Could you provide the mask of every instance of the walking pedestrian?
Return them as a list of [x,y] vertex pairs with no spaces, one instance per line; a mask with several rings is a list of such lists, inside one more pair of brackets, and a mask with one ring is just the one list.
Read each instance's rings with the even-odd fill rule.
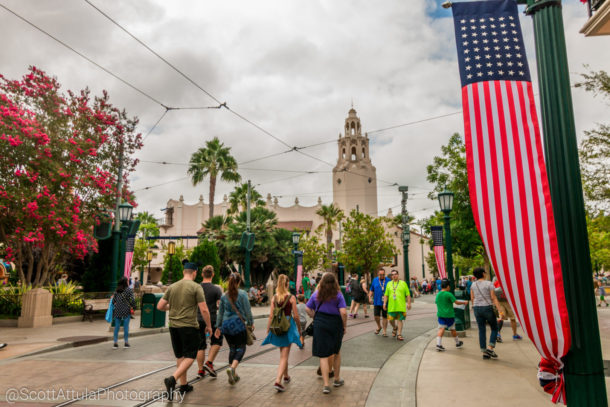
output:
[[388,320],[393,324],[393,336],[396,336],[397,340],[402,341],[405,339],[402,335],[403,321],[406,319],[407,311],[411,309],[411,298],[409,288],[405,281],[399,280],[398,270],[391,270],[392,281],[387,284],[384,296],[384,308],[388,313]]
[[605,299],[605,293],[606,295],[605,288],[600,280],[597,283],[597,289],[599,297],[600,303],[599,301],[598,307],[601,307],[602,301],[608,308],[608,304]]
[[457,349],[463,347],[463,342],[458,338],[456,329],[455,328],[455,312],[453,307],[453,303],[466,305],[469,301],[458,301],[450,291],[450,282],[444,279],[441,283],[441,291],[436,295],[435,302],[437,306],[437,314],[439,326],[437,336],[436,351],[445,351],[445,349],[442,345],[442,339],[446,328],[449,329],[455,341]]
[[300,338],[301,344],[300,349],[303,349],[305,344],[304,339],[304,332],[306,328],[307,323],[306,314],[307,316],[306,309],[306,301],[304,295],[298,295],[297,298],[298,303],[297,304],[297,308],[299,316],[300,326],[300,334],[301,332]]
[[166,377],[164,381],[169,401],[173,400],[173,396],[178,380],[180,383],[179,392],[183,394],[192,391],[193,387],[187,383],[187,372],[195,360],[200,342],[199,327],[197,319],[197,307],[200,311],[206,325],[204,333],[211,333],[211,322],[210,313],[205,300],[204,292],[201,286],[194,281],[197,273],[197,268],[196,264],[188,262],[184,264],[183,278],[177,282],[170,285],[157,305],[159,311],[169,311],[169,330],[173,351],[177,361],[177,367],[172,376]]
[[[496,318],[494,313],[493,304],[499,309],[500,307],[494,291],[494,286],[492,282],[484,279],[486,272],[483,268],[475,268],[472,273],[476,279],[471,286],[471,299],[473,302],[474,315],[478,326],[480,348],[483,355],[483,359],[497,358],[498,356],[494,351],[497,339],[498,327]],[[490,325],[491,333],[488,345],[486,342],[486,322]]]
[[351,298],[350,312],[349,315],[352,318],[356,318],[357,316],[359,306],[359,302],[357,301],[360,296],[361,286],[359,282],[358,274],[354,273],[350,276],[350,279],[348,283],[350,288],[349,294]]
[[[340,378],[341,351],[342,340],[346,329],[347,319],[346,304],[338,283],[333,273],[325,273],[322,278],[318,287],[307,304],[307,314],[314,319],[314,333],[312,355],[320,358],[320,366],[324,384],[323,391],[324,395],[330,393],[329,373],[332,367],[334,371],[333,387],[339,387],[344,385],[344,380]],[[330,367],[329,358],[335,356]]]
[[[288,362],[291,346],[294,343],[300,347],[301,343],[300,339],[301,331],[300,319],[295,298],[289,291],[289,279],[284,273],[279,276],[275,295],[272,300],[267,327],[267,336],[261,345],[272,344],[280,349],[280,359],[274,387],[278,392],[284,392],[285,388],[282,383],[286,384],[290,383],[291,378],[288,374]],[[290,325],[288,330],[285,334],[277,335],[270,330],[274,314],[275,308],[281,308]]]
[[362,275],[360,282],[360,294],[358,299],[358,303],[362,306],[364,313],[364,318],[369,318],[368,312],[369,296],[367,273]]
[[131,311],[136,306],[133,292],[128,285],[128,281],[126,277],[122,277],[118,284],[112,299],[113,307],[113,319],[115,324],[113,337],[114,341],[113,348],[115,350],[119,348],[118,343],[118,334],[121,326],[123,327],[124,337],[124,347],[129,349],[130,345],[128,340],[129,332],[129,325],[131,317]]
[[[223,341],[222,335],[218,338],[214,335],[210,335],[210,349],[207,359],[204,364],[205,356],[205,352],[207,345],[206,324],[201,314],[198,309],[198,316],[199,331],[201,339],[199,345],[197,355],[198,375],[204,378],[206,370],[211,377],[216,378],[217,376],[213,363],[222,345]],[[216,323],[218,306],[222,295],[222,290],[219,286],[212,283],[214,272],[213,266],[207,264],[202,271],[202,283],[200,284],[203,290],[207,307],[210,313],[211,333],[217,329]]]
[[303,278],[301,283],[304,289],[304,296],[306,302],[311,296],[311,282],[307,274],[305,274]]
[[388,323],[387,316],[387,311],[383,307],[383,299],[387,283],[391,281],[390,278],[386,277],[384,268],[380,267],[378,271],[378,275],[372,281],[369,293],[369,300],[373,303],[374,311],[374,317],[377,327],[374,334],[378,335],[382,329],[383,331],[383,336],[387,338],[387,327]]
[[229,369],[227,369],[228,381],[230,385],[233,385],[241,379],[236,372],[237,367],[244,357],[247,343],[247,329],[254,329],[253,319],[250,305],[247,293],[243,290],[239,289],[241,282],[241,276],[237,273],[232,273],[229,278],[228,290],[221,298],[218,311],[217,322],[217,327],[215,333],[216,338],[220,338],[221,334],[223,335],[229,345]]
[[494,290],[499,306],[497,307],[498,313],[498,334],[495,342],[502,343],[501,331],[503,326],[504,321],[508,319],[510,322],[513,334],[513,340],[521,340],[522,338],[517,332],[517,324],[515,316],[513,311],[507,299],[498,279],[494,276]]

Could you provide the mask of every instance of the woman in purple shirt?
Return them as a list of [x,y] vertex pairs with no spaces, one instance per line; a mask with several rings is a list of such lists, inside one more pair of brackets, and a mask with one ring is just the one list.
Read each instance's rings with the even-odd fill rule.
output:
[[314,319],[313,356],[319,357],[324,384],[323,393],[326,394],[330,393],[329,373],[331,368],[329,358],[333,358],[334,379],[333,386],[340,387],[345,383],[340,377],[340,367],[341,361],[340,352],[343,336],[345,332],[347,320],[346,304],[335,275],[331,273],[325,273],[322,278],[316,291],[309,300],[307,304],[307,314]]

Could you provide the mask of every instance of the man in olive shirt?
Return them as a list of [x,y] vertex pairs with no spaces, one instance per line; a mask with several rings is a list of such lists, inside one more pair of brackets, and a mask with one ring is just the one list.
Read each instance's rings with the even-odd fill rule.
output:
[[180,394],[192,391],[192,386],[187,383],[186,373],[195,360],[200,342],[199,325],[197,319],[197,306],[206,324],[205,333],[212,333],[210,315],[202,287],[194,281],[197,273],[197,266],[193,263],[184,264],[183,279],[169,286],[163,297],[157,305],[159,311],[169,311],[169,328],[173,351],[177,360],[177,368],[173,375],[164,379],[169,399],[172,401],[177,379],[181,384],[179,388]]

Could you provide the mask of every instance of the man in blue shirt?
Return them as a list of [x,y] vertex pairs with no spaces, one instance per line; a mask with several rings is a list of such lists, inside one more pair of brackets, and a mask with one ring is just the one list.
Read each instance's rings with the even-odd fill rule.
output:
[[375,332],[376,336],[383,328],[383,336],[387,338],[387,327],[388,323],[387,314],[387,310],[383,310],[383,298],[387,283],[391,280],[385,276],[385,269],[380,267],[378,271],[378,277],[374,278],[369,289],[369,302],[373,301],[374,309],[374,318],[377,325]]

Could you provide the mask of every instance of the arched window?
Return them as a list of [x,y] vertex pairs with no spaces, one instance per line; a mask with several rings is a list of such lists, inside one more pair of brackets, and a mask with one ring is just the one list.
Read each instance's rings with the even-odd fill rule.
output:
[[345,159],[346,153],[345,147],[344,149],[343,147],[342,154],[342,158]]
[[366,158],[365,152],[365,148],[362,148],[362,158]]
[[355,133],[355,123],[353,122],[351,122],[351,134],[354,135]]
[[354,161],[357,159],[356,147],[352,147],[351,154],[351,160]]

